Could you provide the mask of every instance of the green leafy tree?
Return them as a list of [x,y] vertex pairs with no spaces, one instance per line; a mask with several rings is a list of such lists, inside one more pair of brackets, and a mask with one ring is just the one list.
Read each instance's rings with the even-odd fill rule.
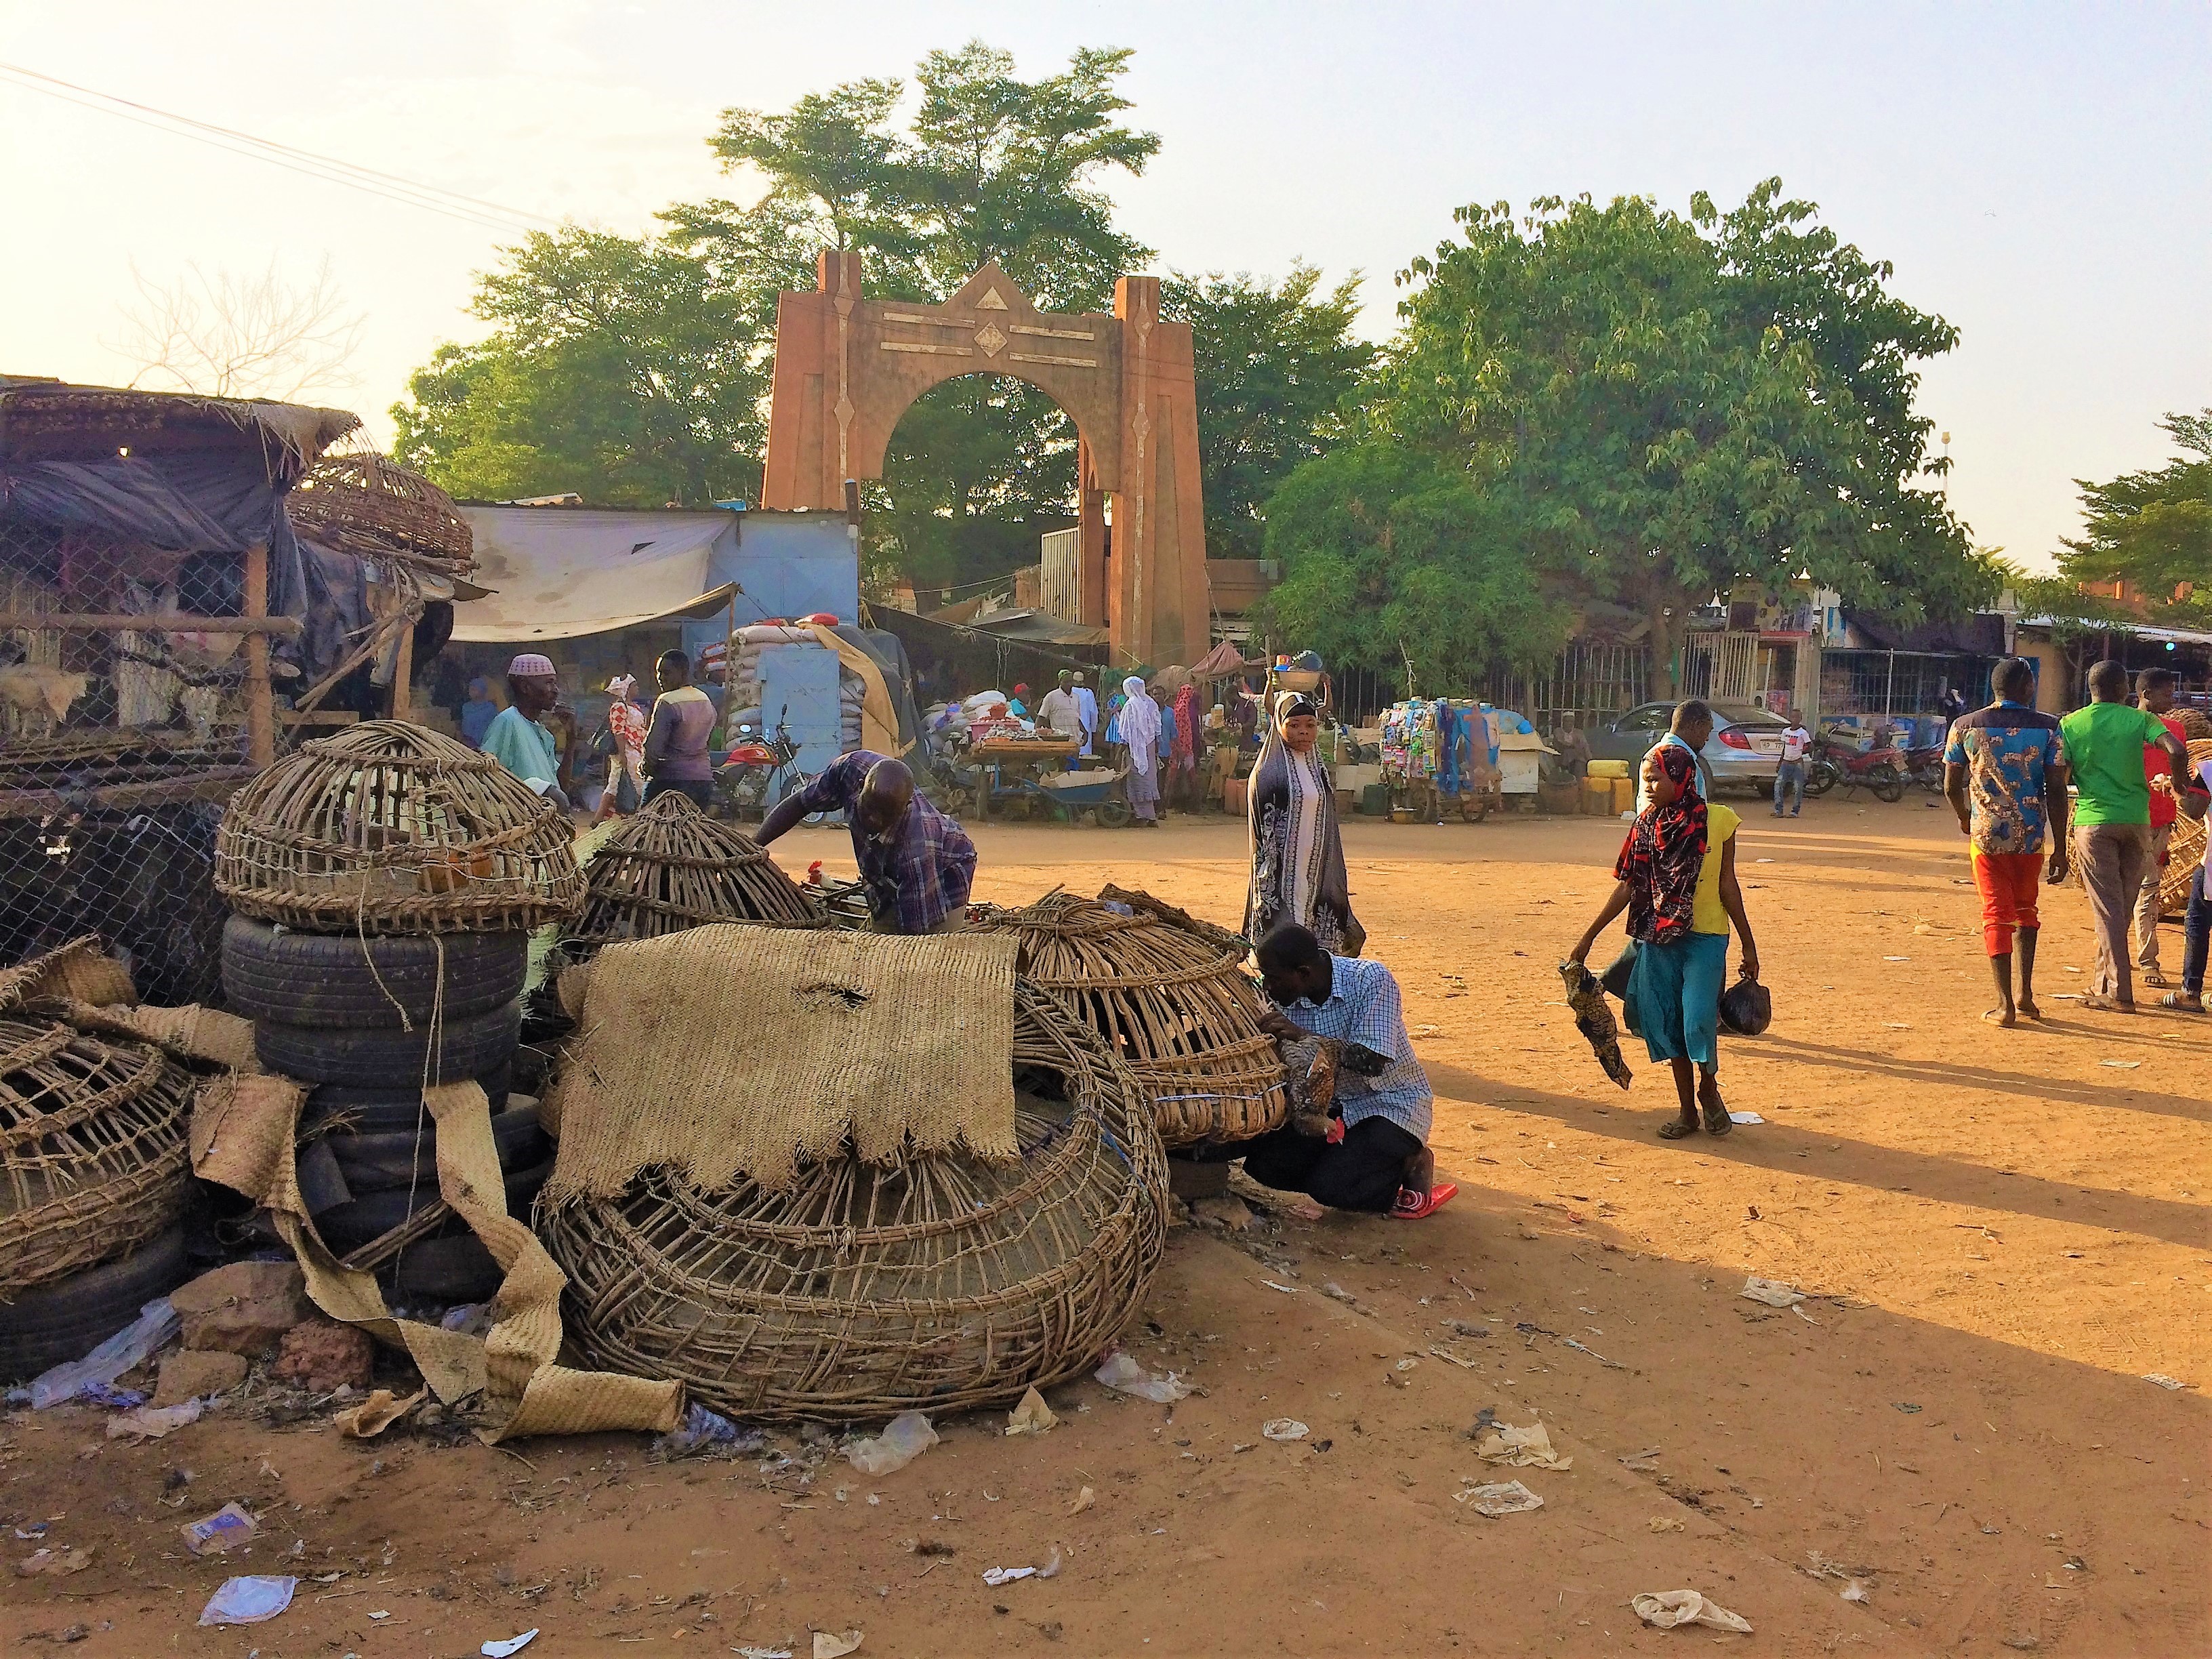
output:
[[1261,557],[1263,506],[1278,484],[1341,431],[1343,412],[1376,357],[1376,348],[1352,337],[1360,280],[1357,273],[1324,292],[1317,268],[1297,264],[1279,283],[1249,276],[1173,274],[1163,283],[1163,314],[1191,325],[1194,332],[1201,471],[1209,556],[1224,558]]
[[1459,210],[1462,236],[1401,275],[1412,289],[1373,413],[1376,431],[1452,458],[1485,491],[1506,501],[1532,567],[1568,576],[1581,592],[1630,605],[1648,619],[1657,659],[1669,670],[1687,613],[1747,577],[1779,585],[1808,573],[1855,603],[1909,620],[1956,612],[1985,594],[1989,578],[1933,482],[1947,464],[1927,454],[1928,422],[1910,412],[1920,361],[1951,348],[1956,330],[1887,295],[1891,268],[1845,245],[1770,179],[1725,217],[1699,192],[1686,218],[1633,197],[1607,204],[1540,198],[1518,220],[1505,204]]
[[1512,522],[1510,504],[1501,495],[1479,489],[1461,467],[1425,451],[1378,441],[1344,447],[1297,468],[1268,501],[1264,546],[1267,556],[1282,562],[1283,580],[1264,601],[1257,620],[1277,639],[1317,651],[1333,666],[1363,666],[1405,676],[1425,694],[1468,684],[1486,670],[1537,666],[1555,658],[1565,639],[1569,616],[1532,582],[1522,555],[1526,529]]
[[2196,414],[2170,413],[2159,422],[2183,453],[2160,467],[2124,474],[2103,484],[2079,479],[2086,520],[2084,535],[2065,541],[2060,565],[2061,574],[2072,582],[2125,581],[2160,608],[2191,616],[2212,615],[2212,406]]
[[656,238],[628,238],[570,227],[509,249],[504,267],[481,278],[472,311],[495,328],[476,345],[444,344],[410,380],[410,399],[394,407],[398,457],[463,498],[495,499],[574,490],[593,502],[645,507],[757,495],[775,292],[794,279],[794,245],[726,244],[698,254]]

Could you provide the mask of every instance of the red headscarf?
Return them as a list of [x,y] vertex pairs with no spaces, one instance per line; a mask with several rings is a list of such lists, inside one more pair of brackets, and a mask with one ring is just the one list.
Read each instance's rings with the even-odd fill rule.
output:
[[1630,885],[1627,932],[1638,941],[1663,945],[1682,939],[1691,932],[1696,890],[1707,848],[1707,806],[1698,791],[1695,757],[1685,744],[1664,741],[1656,751],[1659,766],[1678,788],[1674,799],[1665,807],[1652,806],[1636,817],[1616,862],[1615,877]]

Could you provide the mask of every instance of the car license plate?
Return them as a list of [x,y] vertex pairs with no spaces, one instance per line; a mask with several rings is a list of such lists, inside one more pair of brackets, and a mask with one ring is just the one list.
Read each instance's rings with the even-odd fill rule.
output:
[[1778,735],[1754,735],[1751,740],[1753,751],[1764,755],[1779,756],[1783,751],[1784,741],[1781,736]]

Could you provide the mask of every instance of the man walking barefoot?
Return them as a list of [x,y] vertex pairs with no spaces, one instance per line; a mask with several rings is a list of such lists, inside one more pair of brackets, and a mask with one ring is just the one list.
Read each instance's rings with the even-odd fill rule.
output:
[[[1970,842],[1974,883],[1983,901],[1985,944],[2000,1004],[1983,1017],[2006,1029],[2016,1025],[2018,1013],[2040,1020],[2033,985],[2039,925],[2039,885],[2048,842],[2050,881],[2063,880],[2067,866],[2068,771],[2059,720],[2033,708],[2033,670],[2024,659],[2002,660],[1992,675],[1995,703],[1954,720],[1945,753],[1945,792]],[[2016,999],[2013,975],[2015,935],[2020,965]]]

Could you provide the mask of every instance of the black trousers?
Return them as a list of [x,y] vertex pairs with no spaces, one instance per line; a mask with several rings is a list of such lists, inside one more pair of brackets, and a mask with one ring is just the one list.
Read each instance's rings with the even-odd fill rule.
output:
[[703,811],[711,807],[713,799],[713,783],[709,781],[690,780],[656,779],[647,782],[644,800],[648,803],[662,793],[676,792],[684,794]]
[[1372,1115],[1348,1127],[1341,1143],[1332,1146],[1323,1139],[1305,1135],[1289,1125],[1255,1139],[1209,1149],[1200,1156],[1210,1162],[1243,1157],[1247,1175],[1260,1184],[1277,1190],[1301,1192],[1330,1209],[1376,1212],[1392,1210],[1409,1160],[1422,1150],[1423,1143],[1409,1132],[1382,1117]]

